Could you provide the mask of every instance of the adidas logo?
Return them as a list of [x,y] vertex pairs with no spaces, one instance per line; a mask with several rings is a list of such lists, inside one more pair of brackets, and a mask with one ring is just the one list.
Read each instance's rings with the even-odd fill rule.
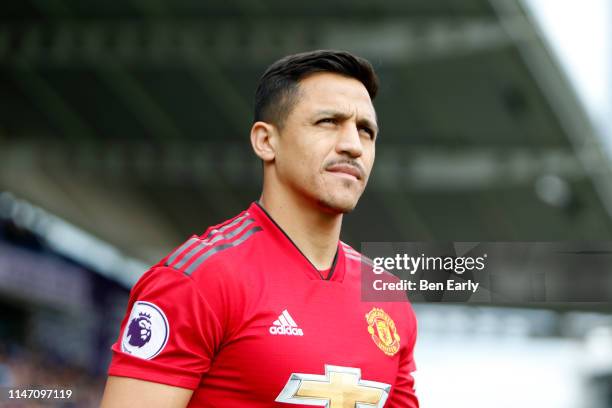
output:
[[269,331],[272,335],[304,336],[302,329],[298,328],[296,323],[293,319],[289,314],[286,308],[279,316],[278,320],[274,321],[272,326],[270,326]]

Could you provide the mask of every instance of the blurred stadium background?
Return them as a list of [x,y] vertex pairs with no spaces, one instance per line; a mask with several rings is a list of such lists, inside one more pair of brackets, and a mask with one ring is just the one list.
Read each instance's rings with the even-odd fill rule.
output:
[[[2,4],[0,19],[0,385],[67,385],[78,396],[69,406],[95,406],[100,396],[111,343],[116,339],[131,285],[146,269],[190,235],[237,212],[259,196],[260,168],[248,145],[253,89],[265,66],[282,55],[318,48],[348,49],[372,60],[382,79],[382,89],[376,103],[382,131],[371,185],[355,213],[346,218],[343,239],[358,248],[363,241],[509,241],[610,240],[612,236],[612,86],[611,5],[605,0],[565,1],[543,0],[389,0],[382,2],[351,0],[298,2],[256,1],[131,0],[127,2],[30,0]],[[520,303],[504,307],[416,304],[421,333],[417,347],[417,389],[423,407],[482,407],[595,408],[612,407],[612,306],[608,304],[564,304],[535,308]]]

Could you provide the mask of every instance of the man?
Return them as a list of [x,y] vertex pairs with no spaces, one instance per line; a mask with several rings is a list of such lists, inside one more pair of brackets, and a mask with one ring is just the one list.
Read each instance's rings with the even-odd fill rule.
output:
[[412,355],[416,336],[416,320],[408,302],[371,303],[360,301],[361,254],[339,240],[343,214],[352,211],[364,190],[373,164],[378,127],[373,102],[379,82],[369,62],[345,52],[315,51],[285,57],[270,66],[261,78],[256,94],[255,117],[250,136],[254,152],[263,162],[264,181],[261,198],[241,214],[188,240],[142,276],[131,292],[129,310],[115,345],[102,407],[282,407],[290,405],[338,407],[418,407],[411,375],[415,368]]

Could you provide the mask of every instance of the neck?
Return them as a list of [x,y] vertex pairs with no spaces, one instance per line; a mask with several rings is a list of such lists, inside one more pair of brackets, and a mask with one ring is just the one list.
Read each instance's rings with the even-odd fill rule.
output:
[[279,194],[278,190],[271,194],[266,192],[265,186],[259,203],[291,239],[300,250],[317,269],[322,270],[330,268],[337,250],[343,214],[323,212],[316,204],[289,194]]

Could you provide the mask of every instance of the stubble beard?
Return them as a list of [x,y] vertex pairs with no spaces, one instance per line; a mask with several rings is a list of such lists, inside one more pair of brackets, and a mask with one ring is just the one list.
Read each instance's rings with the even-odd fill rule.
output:
[[[328,192],[324,197],[320,197],[317,201],[318,205],[327,212],[341,214],[346,214],[352,212],[355,208],[359,200],[361,193],[354,199],[350,198],[341,197],[337,196],[334,192]],[[347,180],[343,180],[344,188],[350,189],[352,182]]]

